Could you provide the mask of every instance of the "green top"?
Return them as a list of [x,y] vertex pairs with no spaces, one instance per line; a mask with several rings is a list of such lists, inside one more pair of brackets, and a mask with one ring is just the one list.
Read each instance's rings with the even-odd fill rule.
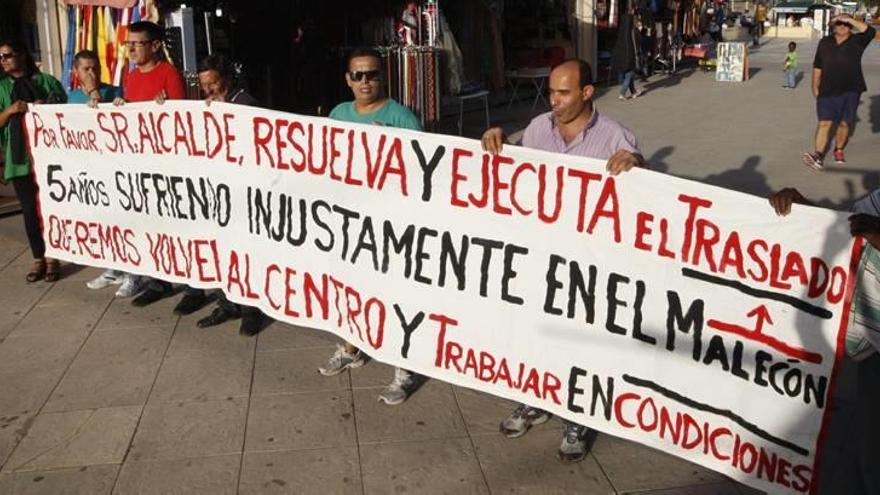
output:
[[[0,128],[0,146],[3,150],[5,155],[5,169],[4,178],[8,180],[29,175],[31,170],[30,160],[26,159],[24,163],[14,163],[12,159],[12,151],[10,143],[9,123]],[[66,94],[60,82],[50,75],[39,72],[33,76],[41,99],[48,99],[50,93],[62,102],[66,102]],[[14,81],[13,77],[5,77],[0,80],[0,109],[5,109],[12,104],[11,97]]]
[[384,105],[378,110],[374,112],[362,114],[357,112],[353,101],[340,103],[331,112],[329,117],[333,119],[342,121],[366,124],[374,124],[392,127],[409,129],[418,131],[422,130],[421,124],[416,116],[406,107],[398,103],[392,99],[388,99]]
[[[100,96],[100,102],[112,102],[116,97],[123,97],[122,88],[117,86],[112,86],[101,82],[97,88]],[[73,103],[80,104],[87,103],[92,99],[80,88],[68,92],[68,103]]]
[[794,68],[798,66],[798,56],[796,51],[792,51],[787,53],[784,65],[785,69],[789,69]]

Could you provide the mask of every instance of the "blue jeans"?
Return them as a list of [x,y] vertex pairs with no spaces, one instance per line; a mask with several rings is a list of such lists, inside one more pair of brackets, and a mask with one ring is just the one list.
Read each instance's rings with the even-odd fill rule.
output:
[[625,98],[628,89],[632,95],[636,93],[634,82],[635,71],[631,70],[621,74],[620,73],[618,78],[622,83],[619,95]]
[[785,69],[784,72],[784,86],[792,88],[796,87],[796,73],[797,73],[796,69]]

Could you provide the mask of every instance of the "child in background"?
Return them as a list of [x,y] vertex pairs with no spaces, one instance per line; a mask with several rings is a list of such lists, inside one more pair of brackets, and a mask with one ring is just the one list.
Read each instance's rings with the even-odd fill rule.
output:
[[783,88],[790,89],[794,89],[796,85],[796,78],[795,80],[798,64],[798,56],[796,50],[796,42],[790,42],[788,46],[788,52],[786,56],[783,68],[784,70],[784,81]]

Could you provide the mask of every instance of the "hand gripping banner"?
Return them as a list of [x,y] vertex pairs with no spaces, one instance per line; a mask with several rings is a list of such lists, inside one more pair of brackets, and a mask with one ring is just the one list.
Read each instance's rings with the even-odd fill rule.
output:
[[329,331],[360,347],[373,358],[445,381],[542,408],[564,418],[671,453],[775,494],[813,491],[836,367],[841,358],[857,251],[842,213],[796,205],[789,217],[777,217],[765,199],[639,169],[611,178],[600,161],[509,146],[498,157],[484,154],[475,140],[342,122],[232,105],[169,101],[163,105],[132,104],[122,107],[32,106],[26,121],[49,256],[80,264],[117,269],[207,289],[220,288],[234,301],[258,307],[275,319]]

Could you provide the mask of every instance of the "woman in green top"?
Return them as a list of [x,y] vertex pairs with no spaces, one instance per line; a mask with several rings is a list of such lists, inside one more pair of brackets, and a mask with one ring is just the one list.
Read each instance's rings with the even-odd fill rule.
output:
[[26,278],[29,283],[44,279],[51,283],[59,279],[59,265],[57,260],[47,260],[38,211],[37,187],[32,176],[31,161],[28,151],[23,121],[29,103],[66,103],[66,94],[62,86],[55,78],[39,71],[25,45],[15,41],[0,41],[0,65],[4,74],[0,80],[0,144],[4,166],[4,179],[12,182],[18,199],[21,205],[26,231],[34,263]]

